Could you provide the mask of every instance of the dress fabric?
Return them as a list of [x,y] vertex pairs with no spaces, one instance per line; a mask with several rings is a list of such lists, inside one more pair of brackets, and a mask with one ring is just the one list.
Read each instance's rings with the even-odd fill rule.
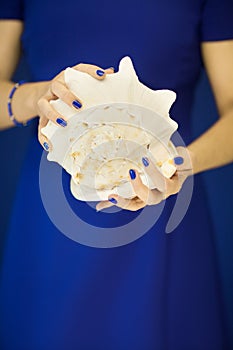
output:
[[[65,237],[53,224],[48,217],[41,201],[39,186],[39,167],[42,149],[37,140],[36,130],[30,143],[18,188],[6,245],[1,276],[0,301],[0,349],[5,350],[130,350],[229,350],[223,312],[216,256],[211,225],[206,203],[205,193],[200,176],[196,176],[192,200],[185,218],[172,234],[165,234],[165,226],[175,202],[174,196],[167,200],[161,217],[147,233],[132,243],[120,247],[107,249],[84,246]],[[66,67],[82,62],[92,63],[104,67],[116,66],[124,55],[131,55],[141,81],[153,89],[169,88],[175,91],[178,97],[170,114],[179,124],[179,133],[188,144],[191,140],[190,116],[194,92],[202,65],[200,47],[202,41],[224,40],[233,38],[233,6],[231,0],[148,0],[144,1],[120,0],[114,3],[104,0],[100,3],[92,0],[80,1],[12,0],[0,2],[0,18],[24,20],[22,45],[32,81],[49,80]],[[139,213],[124,211],[113,214],[96,212],[88,204],[75,200],[69,192],[69,176],[63,172],[63,184],[67,199],[74,211],[88,223],[108,229],[117,226],[120,232],[121,226],[134,219]]]

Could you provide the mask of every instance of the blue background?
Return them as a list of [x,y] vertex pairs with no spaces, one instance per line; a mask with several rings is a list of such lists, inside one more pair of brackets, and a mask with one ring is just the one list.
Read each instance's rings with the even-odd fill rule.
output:
[[[232,251],[233,245],[233,188],[232,181],[233,165],[229,165],[222,168],[209,171],[203,174],[208,194],[208,205],[210,209],[214,228],[213,234],[215,239],[218,259],[226,312],[233,349],[233,255]],[[10,213],[25,152],[32,132],[32,127],[27,128],[11,129],[1,132],[0,137],[1,160],[0,185],[0,211],[1,215],[0,240],[0,254],[1,260],[4,253],[4,243],[6,236],[7,227],[10,220]],[[193,128],[193,135],[196,137],[217,120],[217,114],[212,94],[205,74],[203,73],[200,79],[196,95],[192,118]],[[27,66],[22,62],[15,76],[15,80],[28,77]]]

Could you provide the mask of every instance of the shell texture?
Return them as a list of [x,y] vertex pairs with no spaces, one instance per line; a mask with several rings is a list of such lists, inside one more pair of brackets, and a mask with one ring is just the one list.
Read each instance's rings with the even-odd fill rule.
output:
[[49,139],[53,146],[48,155],[48,160],[58,162],[71,176],[71,191],[76,199],[90,201],[106,200],[110,194],[117,193],[127,198],[131,198],[135,195],[129,181],[129,168],[137,169],[141,176],[144,183],[152,189],[156,186],[146,174],[141,159],[146,156],[153,160],[161,173],[168,178],[172,176],[176,170],[172,160],[177,153],[175,148],[170,139],[177,127],[177,123],[170,118],[169,113],[170,108],[176,98],[176,94],[169,90],[151,90],[139,81],[130,58],[125,56],[120,63],[118,72],[107,76],[103,81],[99,81],[85,73],[70,68],[66,69],[64,75],[65,81],[70,90],[84,102],[81,110],[77,112],[59,99],[51,102],[54,108],[68,119],[68,127],[62,128],[50,122],[42,130],[43,134]]

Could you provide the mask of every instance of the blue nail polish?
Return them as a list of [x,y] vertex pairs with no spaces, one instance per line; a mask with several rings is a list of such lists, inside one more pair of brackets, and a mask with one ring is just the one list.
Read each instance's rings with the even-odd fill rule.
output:
[[110,198],[108,199],[111,203],[116,204],[117,204],[117,200],[114,198]]
[[148,158],[144,157],[143,156],[142,161],[143,165],[146,167],[150,166],[149,165],[149,161]]
[[129,172],[131,178],[133,181],[136,177],[136,174],[134,170],[132,169],[130,169]]
[[102,77],[105,73],[105,72],[101,70],[97,70],[96,73],[98,76]]
[[74,100],[72,103],[72,104],[75,108],[79,109],[83,106],[82,105],[78,100]]
[[44,142],[43,145],[44,148],[47,152],[49,149],[49,144],[46,142]]
[[64,127],[67,126],[67,122],[63,119],[61,118],[57,118],[56,122],[60,125]]
[[174,158],[174,162],[176,165],[180,165],[184,163],[184,161],[183,157],[179,156],[178,156]]

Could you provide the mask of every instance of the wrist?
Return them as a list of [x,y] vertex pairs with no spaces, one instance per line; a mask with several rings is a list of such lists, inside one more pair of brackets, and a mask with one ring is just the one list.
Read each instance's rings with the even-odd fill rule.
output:
[[13,113],[18,122],[24,123],[37,116],[38,114],[37,107],[37,103],[40,97],[45,93],[48,88],[49,82],[38,82],[36,83],[26,83],[20,86],[15,93],[12,102],[12,107]]
[[188,146],[187,149],[190,159],[190,164],[191,162],[193,174],[197,174],[199,171],[198,172],[197,159],[196,154],[193,150],[192,147]]

